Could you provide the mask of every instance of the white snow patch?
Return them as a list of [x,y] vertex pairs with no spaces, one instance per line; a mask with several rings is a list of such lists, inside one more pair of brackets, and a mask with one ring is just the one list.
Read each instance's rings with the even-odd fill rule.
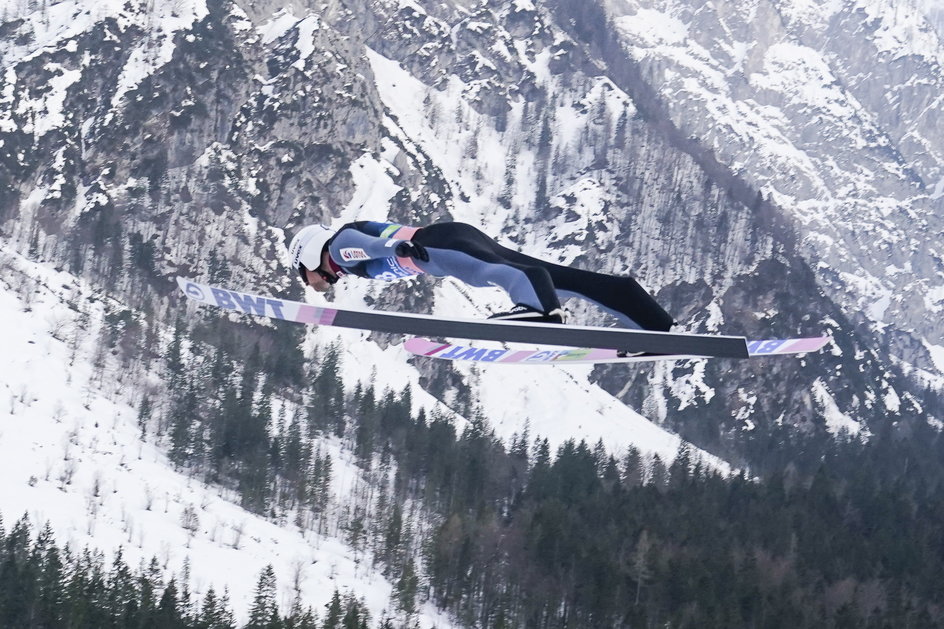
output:
[[885,406],[888,411],[894,414],[899,413],[901,406],[901,399],[893,388],[888,387],[883,397],[883,401]]
[[709,303],[707,309],[708,316],[705,323],[707,332],[717,332],[724,322],[724,316],[719,304],[713,301],[714,302]]
[[66,120],[63,108],[69,87],[74,84],[81,78],[82,74],[80,70],[65,70],[58,64],[49,64],[46,69],[57,72],[48,82],[49,90],[44,92],[35,100],[24,98],[20,101],[17,111],[17,115],[24,116],[29,112],[33,113],[32,129],[28,123],[23,130],[27,132],[32,132],[38,139],[53,129],[63,126]]
[[944,285],[931,288],[926,291],[924,298],[925,306],[930,313],[938,313],[944,310]]
[[61,2],[45,4],[40,11],[35,3],[17,2],[13,8],[13,15],[9,16],[10,22],[20,19],[24,20],[24,24],[33,35],[25,46],[14,46],[4,50],[5,64],[10,67],[61,46],[67,49],[76,45],[73,39],[90,29],[92,25],[107,18],[119,18],[122,13],[123,0],[103,0],[93,3],[80,0],[66,0]]
[[884,285],[880,280],[863,269],[859,269],[858,273],[844,272],[838,274],[843,282],[860,296],[863,310],[872,321],[883,324],[886,311],[891,306],[893,294],[892,289]]
[[873,303],[867,308],[867,315],[874,321],[883,323],[885,314],[891,303],[892,296],[890,291],[888,291],[883,294]]
[[842,8],[844,0],[793,0],[779,5],[777,10],[782,11],[785,17],[795,19],[809,25],[820,28],[827,26],[830,17]]
[[557,243],[568,238],[574,238],[578,241],[565,247],[558,247],[558,263],[567,265],[586,251],[581,243],[585,242],[587,231],[595,226],[599,226],[607,230],[615,230],[615,220],[606,210],[607,193],[599,181],[590,177],[581,179],[562,191],[551,200],[554,205],[570,211],[573,216],[566,212],[563,217],[573,219],[559,221],[550,226],[549,236],[545,236],[549,243]]
[[657,10],[649,9],[639,9],[635,15],[618,17],[616,21],[616,25],[634,45],[653,47],[661,45],[680,45],[684,44],[688,36],[687,26],[680,20]]
[[934,365],[940,373],[944,373],[944,346],[930,343],[926,338],[922,342],[930,354]]
[[[402,189],[393,180],[391,175],[396,169],[388,162],[379,162],[368,153],[355,160],[350,169],[355,188],[355,192],[347,206],[333,222],[332,226],[337,228],[346,223],[356,220],[384,220],[390,210],[389,201]],[[385,142],[385,146],[389,146],[389,142]]]
[[859,434],[862,428],[860,424],[841,411],[836,404],[826,385],[820,378],[813,383],[812,392],[814,398],[821,408],[827,428],[832,434],[837,435],[843,430],[853,435]]
[[262,43],[267,45],[280,38],[299,22],[299,18],[295,17],[288,9],[281,9],[268,21],[257,29],[262,38]]
[[705,381],[705,373],[706,361],[702,360],[690,361],[692,372],[675,378],[670,387],[674,395],[679,401],[678,410],[680,411],[690,406],[696,406],[701,399],[707,404],[714,397],[715,391]]
[[303,70],[305,66],[305,62],[315,50],[313,36],[315,31],[320,30],[321,26],[320,19],[316,16],[309,16],[298,23],[298,38],[296,43],[296,47],[299,52],[299,58],[292,66],[298,69]]
[[941,178],[935,186],[930,196],[931,200],[936,200],[944,197],[944,178]]

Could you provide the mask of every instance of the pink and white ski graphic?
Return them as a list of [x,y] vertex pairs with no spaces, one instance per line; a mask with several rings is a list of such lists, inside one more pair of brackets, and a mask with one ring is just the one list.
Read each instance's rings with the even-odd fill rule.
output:
[[[621,356],[616,350],[587,348],[573,348],[525,350],[498,348],[486,348],[439,342],[414,337],[407,340],[402,347],[414,355],[469,362],[504,364],[580,364],[603,363],[630,363],[703,358],[698,356],[674,354],[668,355],[655,355]],[[820,350],[830,341],[828,336],[789,339],[748,341],[749,357],[755,357],[806,353]]]

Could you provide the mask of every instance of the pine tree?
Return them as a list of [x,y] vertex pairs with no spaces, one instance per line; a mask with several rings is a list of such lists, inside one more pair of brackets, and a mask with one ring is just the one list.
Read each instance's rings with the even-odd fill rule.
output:
[[64,602],[63,598],[64,578],[64,567],[59,550],[55,544],[51,527],[47,522],[38,537],[34,549],[34,553],[40,561],[41,569],[38,586],[38,625],[53,627],[61,625],[64,621]]
[[176,322],[172,341],[165,354],[165,366],[167,374],[167,383],[169,391],[178,391],[182,384],[185,372],[185,366],[183,362],[183,338],[185,331],[185,326],[182,318],[178,318]]
[[109,594],[108,603],[109,614],[116,627],[131,626],[139,611],[139,593],[135,578],[123,557],[123,550],[120,546],[112,562],[109,577],[108,590]]
[[17,521],[4,542],[2,550],[2,564],[0,564],[0,611],[10,626],[27,625],[30,611],[35,594],[31,590],[34,584],[29,581],[35,578],[34,569],[29,566],[31,525],[25,515]]
[[143,619],[147,619],[153,616],[156,605],[156,592],[160,591],[163,587],[161,575],[161,569],[156,557],[152,558],[146,569],[140,571],[137,577],[137,590],[139,593],[139,617]]
[[276,579],[273,567],[270,563],[263,570],[258,580],[248,622],[246,629],[281,629],[281,624],[276,599]]
[[271,420],[271,402],[268,392],[263,392],[255,412],[249,414],[242,429],[242,445],[240,449],[239,489],[242,506],[256,513],[267,513],[272,502],[273,477],[270,465],[270,450],[269,427]]
[[553,133],[551,125],[551,119],[553,114],[545,114],[542,118],[539,137],[538,136],[537,149],[538,159],[545,162],[545,170],[547,160],[551,152],[553,140]]
[[187,465],[193,458],[195,451],[195,424],[197,420],[198,398],[195,381],[188,378],[186,383],[181,390],[175,392],[169,419],[171,446],[169,456],[170,460],[176,465]]
[[[200,527],[199,516],[196,509],[192,504],[188,503],[181,511],[180,526],[187,532],[188,538],[187,547],[190,548],[190,541],[196,534]],[[189,571],[189,566],[186,567]]]
[[357,426],[355,438],[355,452],[361,460],[366,462],[372,456],[376,430],[377,406],[374,387],[370,385],[363,393],[359,401],[357,411]]
[[383,546],[381,554],[382,560],[388,565],[396,561],[400,553],[402,540],[403,528],[403,524],[402,509],[399,503],[394,502],[389,510],[390,514],[388,518],[384,529]]
[[692,462],[691,449],[688,443],[683,442],[679,447],[676,457],[668,471],[668,483],[670,488],[674,489],[678,489],[686,485],[690,477],[692,466]]
[[205,596],[202,604],[197,622],[195,624],[196,629],[235,629],[235,623],[232,613],[228,608],[228,594],[221,598],[217,597],[211,586]]
[[642,457],[636,448],[630,446],[623,460],[623,468],[622,472],[624,487],[631,488],[640,486],[644,483],[645,476]]
[[628,115],[627,110],[625,107],[621,112],[616,125],[613,141],[613,148],[618,151],[626,146],[628,135]]
[[175,581],[173,578],[167,584],[156,608],[153,613],[149,626],[155,629],[176,629],[183,625],[183,617],[179,608],[178,593]]
[[410,615],[416,613],[416,599],[418,588],[418,579],[412,558],[408,558],[406,562],[400,577],[397,582],[395,589],[396,596],[399,609]]
[[298,413],[295,413],[288,427],[284,440],[284,454],[283,475],[288,484],[293,500],[293,506],[294,500],[300,498],[298,486],[308,463],[305,450]]
[[661,458],[657,455],[654,454],[650,465],[649,478],[649,483],[657,489],[661,490],[666,487],[667,479],[667,470]]
[[147,429],[152,417],[152,406],[149,396],[145,395],[142,399],[139,407],[138,418],[138,425],[141,431],[141,437],[142,441],[146,437]]
[[320,361],[314,367],[315,372],[312,378],[311,400],[308,405],[308,437],[313,439],[320,430],[333,430],[336,435],[343,436],[345,425],[343,409],[344,401],[344,387],[340,375],[341,362],[340,357],[340,347],[336,344],[332,344],[328,349]]
[[366,535],[366,516],[364,508],[358,505],[355,505],[350,519],[345,528],[346,536],[346,540],[353,549],[355,553],[355,557],[357,557],[358,552],[363,550],[364,543]]
[[[103,626],[108,623],[107,600],[107,582],[104,569],[102,554],[98,551],[93,552],[87,549],[82,552],[77,561],[73,563],[70,576],[70,582],[67,586],[67,598],[71,600],[73,608],[79,611],[78,617],[88,626]],[[78,599],[82,601],[80,606],[76,609],[75,604]]]
[[325,514],[331,495],[331,484],[333,473],[333,463],[330,454],[318,450],[312,460],[312,468],[309,485],[310,507],[315,514]]
[[345,597],[344,606],[344,615],[340,626],[344,629],[367,629],[369,621],[369,614],[362,603],[357,600],[354,596],[349,594]]
[[602,438],[599,438],[593,449],[593,459],[598,475],[602,474],[606,466],[608,457]]
[[284,629],[317,629],[317,623],[315,615],[310,607],[304,608],[302,606],[300,597],[296,597],[294,601],[289,616],[283,621]]
[[343,615],[343,611],[340,594],[336,588],[331,599],[326,605],[326,615],[321,629],[341,629],[341,623]]

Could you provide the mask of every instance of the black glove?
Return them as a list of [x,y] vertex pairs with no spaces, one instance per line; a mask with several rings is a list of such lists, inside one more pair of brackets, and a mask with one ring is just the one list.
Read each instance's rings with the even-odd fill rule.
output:
[[429,258],[427,251],[423,246],[411,241],[400,241],[395,248],[395,252],[398,257],[408,257],[418,259],[424,262],[428,262]]

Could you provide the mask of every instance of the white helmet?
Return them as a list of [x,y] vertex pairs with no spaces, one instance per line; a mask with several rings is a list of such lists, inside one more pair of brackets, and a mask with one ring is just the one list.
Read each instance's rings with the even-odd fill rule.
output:
[[333,231],[323,225],[311,225],[305,227],[295,235],[290,244],[289,251],[292,268],[297,269],[305,281],[305,269],[314,271],[322,264],[321,255],[324,248],[333,235]]

